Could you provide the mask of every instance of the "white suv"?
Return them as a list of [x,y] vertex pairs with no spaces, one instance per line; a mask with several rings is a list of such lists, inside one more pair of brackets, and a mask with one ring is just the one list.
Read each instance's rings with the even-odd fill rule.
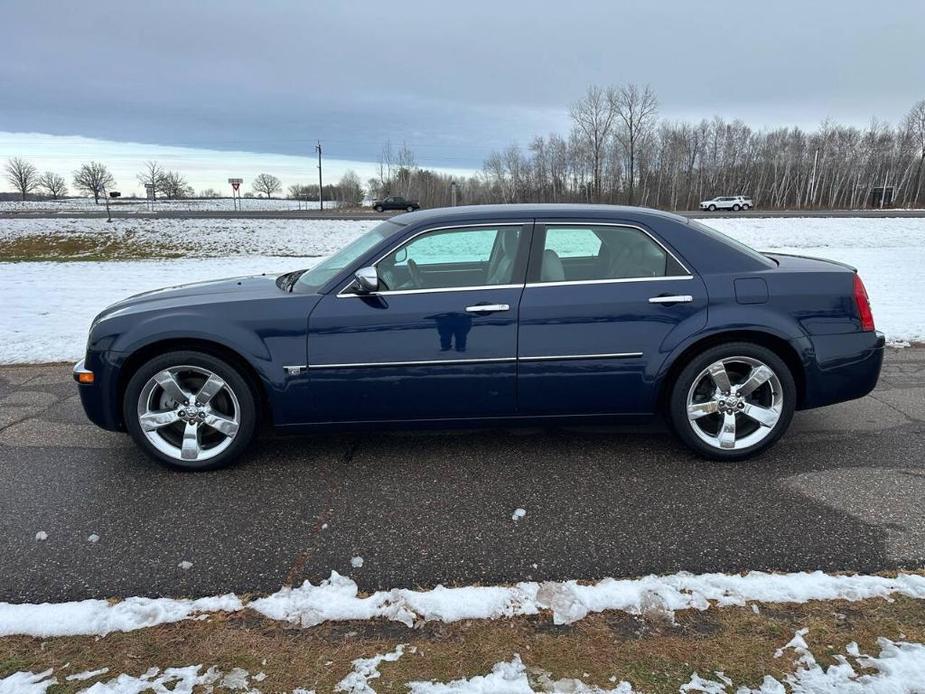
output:
[[730,209],[734,211],[747,210],[754,206],[751,197],[738,195],[740,196],[721,196],[708,200],[700,202],[699,206],[701,210],[706,210],[713,211],[719,209]]

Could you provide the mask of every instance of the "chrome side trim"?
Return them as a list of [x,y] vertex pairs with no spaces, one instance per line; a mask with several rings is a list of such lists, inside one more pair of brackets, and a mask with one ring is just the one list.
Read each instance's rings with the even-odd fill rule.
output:
[[623,353],[610,353],[567,355],[527,356],[520,356],[518,360],[527,362],[533,361],[570,360],[579,360],[608,359],[613,358],[617,359],[630,358],[634,358],[643,356],[643,352],[627,352]]
[[283,368],[287,375],[292,376],[299,375],[307,369],[306,365],[285,365],[281,368]]
[[659,281],[671,281],[692,280],[694,275],[680,275],[678,276],[646,277],[638,278],[603,279],[595,280],[580,280],[566,281],[526,283],[525,288],[531,288],[580,285],[610,284],[629,283]]
[[357,367],[383,367],[406,366],[445,365],[455,364],[478,363],[500,363],[513,362],[517,361],[516,357],[507,357],[503,358],[485,358],[434,360],[406,361],[372,362],[348,363],[320,364],[309,364],[308,369],[352,368]]
[[470,291],[493,289],[514,289],[523,288],[524,284],[505,284],[501,285],[486,285],[459,287],[451,287],[427,289],[393,290],[370,292],[360,294],[350,293],[338,293],[336,298],[358,298],[374,296],[384,296],[451,292]]
[[580,360],[617,358],[632,358],[644,356],[642,352],[628,352],[622,353],[583,354],[577,355],[557,355],[493,358],[449,359],[406,361],[372,362],[319,364],[309,364],[307,369],[355,368],[378,367],[447,365],[475,363],[507,363],[521,361]]

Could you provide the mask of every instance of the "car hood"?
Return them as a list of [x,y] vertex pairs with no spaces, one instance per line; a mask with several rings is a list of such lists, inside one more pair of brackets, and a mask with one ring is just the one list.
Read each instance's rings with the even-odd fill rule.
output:
[[193,303],[209,303],[215,301],[257,299],[283,295],[283,291],[276,284],[276,275],[254,275],[199,282],[162,288],[134,295],[108,306],[94,319],[94,323],[118,315],[156,308],[162,308]]

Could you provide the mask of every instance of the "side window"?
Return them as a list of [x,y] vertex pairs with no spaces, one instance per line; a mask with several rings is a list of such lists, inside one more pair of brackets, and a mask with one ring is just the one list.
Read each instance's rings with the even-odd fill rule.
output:
[[540,282],[578,281],[659,277],[684,274],[683,268],[653,239],[638,229],[616,226],[557,226],[547,225],[541,264]]
[[433,289],[505,284],[512,282],[521,230],[521,226],[501,227],[446,229],[427,233],[417,236],[382,259],[376,266],[384,290]]

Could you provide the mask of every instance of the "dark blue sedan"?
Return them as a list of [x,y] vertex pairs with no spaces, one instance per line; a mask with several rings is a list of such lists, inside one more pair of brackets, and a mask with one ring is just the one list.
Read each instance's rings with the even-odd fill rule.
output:
[[716,460],[741,460],[767,449],[786,431],[794,411],[862,397],[877,385],[885,339],[875,330],[867,293],[854,268],[830,261],[755,251],[695,221],[653,210],[604,206],[512,205],[468,207],[412,212],[386,221],[308,271],[201,283],[141,294],[106,308],[92,323],[85,359],[74,368],[87,417],[106,430],[126,430],[152,458],[175,467],[200,470],[226,466],[244,452],[262,419],[287,432],[353,426],[443,426],[554,422],[577,423],[664,414],[679,438],[699,455]]

